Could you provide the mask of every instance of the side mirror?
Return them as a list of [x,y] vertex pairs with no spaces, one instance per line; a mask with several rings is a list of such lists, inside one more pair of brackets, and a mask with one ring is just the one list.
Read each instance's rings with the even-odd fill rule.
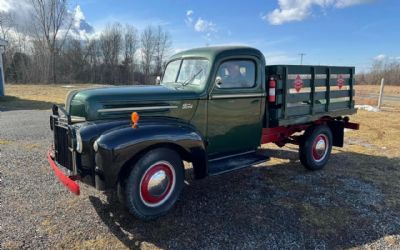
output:
[[215,80],[215,83],[218,88],[221,88],[222,82],[222,78],[219,76],[217,76]]
[[161,78],[162,77],[158,76],[156,78],[156,84],[160,85],[159,84],[161,83]]

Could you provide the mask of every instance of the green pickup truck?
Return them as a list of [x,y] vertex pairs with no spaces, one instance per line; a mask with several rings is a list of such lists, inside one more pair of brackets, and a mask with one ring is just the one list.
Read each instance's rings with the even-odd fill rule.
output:
[[177,200],[184,185],[184,161],[192,163],[194,179],[198,179],[227,172],[266,161],[268,157],[260,148],[261,144],[274,143],[282,147],[287,143],[299,145],[299,159],[308,170],[319,170],[326,165],[333,146],[343,147],[344,128],[359,129],[359,124],[349,122],[347,115],[354,114],[354,67],[279,65],[266,66],[263,54],[257,49],[241,46],[222,46],[193,49],[172,56],[158,85],[135,86],[89,89],[68,93],[65,107],[53,106],[50,124],[54,137],[54,145],[48,153],[47,158],[57,177],[75,194],[81,193],[78,181],[102,190],[116,189],[120,200],[134,216],[144,220],[157,218],[171,209]]

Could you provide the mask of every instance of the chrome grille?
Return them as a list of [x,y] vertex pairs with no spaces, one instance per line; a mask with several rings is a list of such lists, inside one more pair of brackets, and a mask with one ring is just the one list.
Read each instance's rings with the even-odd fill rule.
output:
[[54,141],[55,159],[59,164],[68,169],[73,170],[73,160],[71,148],[72,148],[72,142],[70,132],[70,128],[69,130],[68,125],[61,122],[58,117],[53,116],[52,119],[53,128],[54,136]]

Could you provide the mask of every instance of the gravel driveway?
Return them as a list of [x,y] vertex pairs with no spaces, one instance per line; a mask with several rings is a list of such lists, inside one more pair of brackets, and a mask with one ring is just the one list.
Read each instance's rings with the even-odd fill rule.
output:
[[[0,113],[0,249],[50,249],[59,248],[78,249],[85,248],[90,249],[159,248],[194,249],[300,248],[334,248],[365,247],[398,249],[400,245],[400,229],[399,158],[370,156],[344,150],[337,151],[324,171],[312,172],[304,170],[298,162],[295,147],[279,149],[273,147],[267,150],[279,163],[268,162],[264,165],[205,179],[200,181],[194,181],[189,178],[180,200],[175,208],[166,216],[155,221],[144,223],[130,216],[118,203],[114,194],[105,194],[83,185],[80,196],[74,196],[57,181],[46,161],[45,153],[52,140],[48,124],[49,111],[10,111]],[[377,170],[383,176],[376,176]]]

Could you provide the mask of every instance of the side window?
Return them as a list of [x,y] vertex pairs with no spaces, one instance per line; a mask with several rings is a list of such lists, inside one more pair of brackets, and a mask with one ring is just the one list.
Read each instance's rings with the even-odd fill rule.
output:
[[222,63],[218,70],[217,77],[220,78],[218,86],[220,88],[251,88],[255,86],[256,80],[256,70],[255,63],[250,60],[230,60]]

